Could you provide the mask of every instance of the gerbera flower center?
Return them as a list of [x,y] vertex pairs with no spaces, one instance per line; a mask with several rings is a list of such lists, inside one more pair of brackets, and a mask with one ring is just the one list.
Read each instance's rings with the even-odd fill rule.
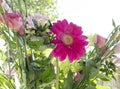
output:
[[73,37],[69,35],[65,35],[67,34],[63,35],[62,40],[65,45],[71,45],[73,42]]

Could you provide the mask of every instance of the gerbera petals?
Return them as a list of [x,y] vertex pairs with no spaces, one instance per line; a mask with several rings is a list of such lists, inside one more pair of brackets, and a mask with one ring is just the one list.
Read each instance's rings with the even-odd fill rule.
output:
[[68,26],[68,22],[65,20],[62,21],[62,23],[59,19],[57,23],[53,23],[53,28],[55,29],[51,29],[52,32],[56,34],[61,34],[62,31],[63,33],[67,24]]
[[72,26],[73,30],[72,29],[72,33],[74,36],[78,36],[79,35],[80,36],[83,32],[82,31],[82,27],[76,25],[72,23],[70,23],[70,26]]
[[66,52],[64,45],[63,47],[61,43],[60,45],[56,45],[58,46],[52,51],[52,55],[55,57],[59,58],[61,62],[62,61],[66,58],[67,55]]
[[61,41],[57,39],[56,39],[51,42],[55,44],[61,43]]
[[66,52],[67,51],[63,49],[63,51],[62,51],[60,56],[59,54],[59,57],[60,61],[64,61],[67,55]]
[[73,51],[68,51],[68,57],[70,62],[74,62],[72,61],[75,60],[74,58],[76,55],[75,56]]
[[71,22],[70,25],[67,21],[67,20],[64,19],[63,21],[57,21],[57,23],[54,23],[52,29],[51,27],[51,31],[56,35],[55,40],[53,40],[53,43],[56,44],[56,48],[52,51],[52,55],[55,57],[59,58],[61,62],[62,61],[66,59],[65,58],[68,56],[69,61],[72,62],[75,60],[79,60],[83,55],[84,57],[84,55],[86,51],[85,46],[89,43],[86,41],[87,37],[81,34],[83,33],[82,31],[82,27],[76,25]]
[[64,28],[68,25],[68,23],[66,19],[65,18],[62,22],[63,29]]

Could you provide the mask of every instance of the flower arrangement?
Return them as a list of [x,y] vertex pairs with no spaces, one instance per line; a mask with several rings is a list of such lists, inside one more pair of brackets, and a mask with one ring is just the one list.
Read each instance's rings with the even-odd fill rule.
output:
[[114,29],[107,38],[105,38],[97,34],[91,36],[87,36],[83,35],[83,31],[82,27],[75,24],[66,20],[66,19],[57,21],[52,23],[46,16],[42,14],[38,14],[30,15],[26,17],[23,13],[19,12],[14,12],[4,0],[0,0],[0,37],[4,40],[5,44],[4,45],[5,49],[0,51],[0,58],[1,62],[0,69],[0,88],[3,89],[104,89],[99,87],[98,81],[102,80],[103,81],[108,81],[112,78],[116,79],[115,78],[115,74],[118,67],[120,67],[120,58],[115,55],[120,53],[120,25],[116,26],[114,20],[113,23]]

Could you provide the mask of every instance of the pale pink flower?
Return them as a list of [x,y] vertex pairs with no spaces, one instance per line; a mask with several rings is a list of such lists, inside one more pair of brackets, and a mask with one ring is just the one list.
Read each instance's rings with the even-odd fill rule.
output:
[[15,75],[14,73],[14,77],[16,89],[20,89],[20,83],[17,72]]
[[60,59],[60,61],[61,61],[65,60],[68,55],[68,57],[69,61],[72,62],[75,60],[79,60],[83,55],[84,57],[84,55],[86,51],[85,46],[89,43],[86,41],[87,37],[81,34],[84,32],[82,32],[82,28],[81,27],[74,24],[72,22],[68,23],[66,19],[65,19],[61,21],[60,20],[55,23],[53,23],[53,25],[51,29],[51,30],[55,35],[56,36],[54,40],[53,41],[54,44],[56,44],[56,46],[54,50],[52,51],[52,55],[55,57]]
[[13,70],[11,71],[7,69],[6,72],[6,74],[12,77],[15,75],[19,76],[18,75],[17,72],[16,72]]
[[46,15],[42,14],[34,14],[33,19],[37,21],[39,27],[40,25],[44,26],[47,22],[48,24],[48,17],[47,19]]
[[13,70],[12,71],[8,70],[6,70],[6,74],[11,77],[13,77],[15,81],[16,89],[20,89],[20,82],[18,77],[18,73]]
[[115,54],[119,54],[120,52],[120,43],[119,43],[114,47],[113,51],[114,49]]
[[27,28],[35,28],[34,25],[33,21],[33,17],[31,16],[30,16],[26,18],[26,24]]
[[99,35],[96,35],[96,37],[94,41],[94,42],[99,48],[103,48],[101,47],[105,46],[106,42],[106,38],[103,37]]
[[34,14],[33,18],[38,19],[42,19],[44,21],[48,21],[48,17],[47,19],[46,15],[38,14]]

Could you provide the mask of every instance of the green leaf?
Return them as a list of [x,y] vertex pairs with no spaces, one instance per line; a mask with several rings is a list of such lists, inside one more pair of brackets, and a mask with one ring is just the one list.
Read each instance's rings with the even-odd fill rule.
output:
[[71,64],[71,68],[72,72],[76,72],[82,69],[82,60],[80,63],[77,61],[76,61]]
[[109,81],[110,79],[108,77],[101,73],[102,74],[98,74],[98,77],[103,81]]
[[0,13],[4,14],[2,13],[4,13],[1,3],[0,5]]
[[30,48],[38,50],[36,49],[39,49],[40,45],[42,45],[42,42],[40,41],[27,41],[28,44]]
[[51,65],[47,67],[46,67],[45,71],[43,73],[43,78],[44,82],[47,82],[45,83],[52,81],[54,78],[55,80],[55,75],[53,66]]
[[63,61],[60,65],[60,70],[63,71],[64,75],[68,74],[69,71],[71,67],[71,65],[68,60]]
[[73,74],[70,70],[66,79],[65,78],[64,88],[62,89],[74,89],[72,88],[73,86],[74,81],[73,83],[74,80],[73,79]]
[[[13,87],[10,82],[5,76],[1,75],[0,76],[0,84],[6,89],[13,89]],[[14,85],[14,87],[15,87],[15,86]]]
[[96,86],[89,85],[89,86],[84,89],[96,89]]
[[113,19],[112,20],[112,24],[115,28],[116,26],[116,25]]
[[24,46],[24,42],[22,38],[23,37],[18,36],[18,40],[20,45],[23,46]]
[[94,41],[96,37],[96,34],[90,34],[89,36],[88,34],[89,46],[94,46]]
[[110,87],[106,86],[97,85],[96,88],[99,89],[110,89]]
[[92,67],[90,73],[90,79],[91,79],[97,76],[99,72],[99,69]]

